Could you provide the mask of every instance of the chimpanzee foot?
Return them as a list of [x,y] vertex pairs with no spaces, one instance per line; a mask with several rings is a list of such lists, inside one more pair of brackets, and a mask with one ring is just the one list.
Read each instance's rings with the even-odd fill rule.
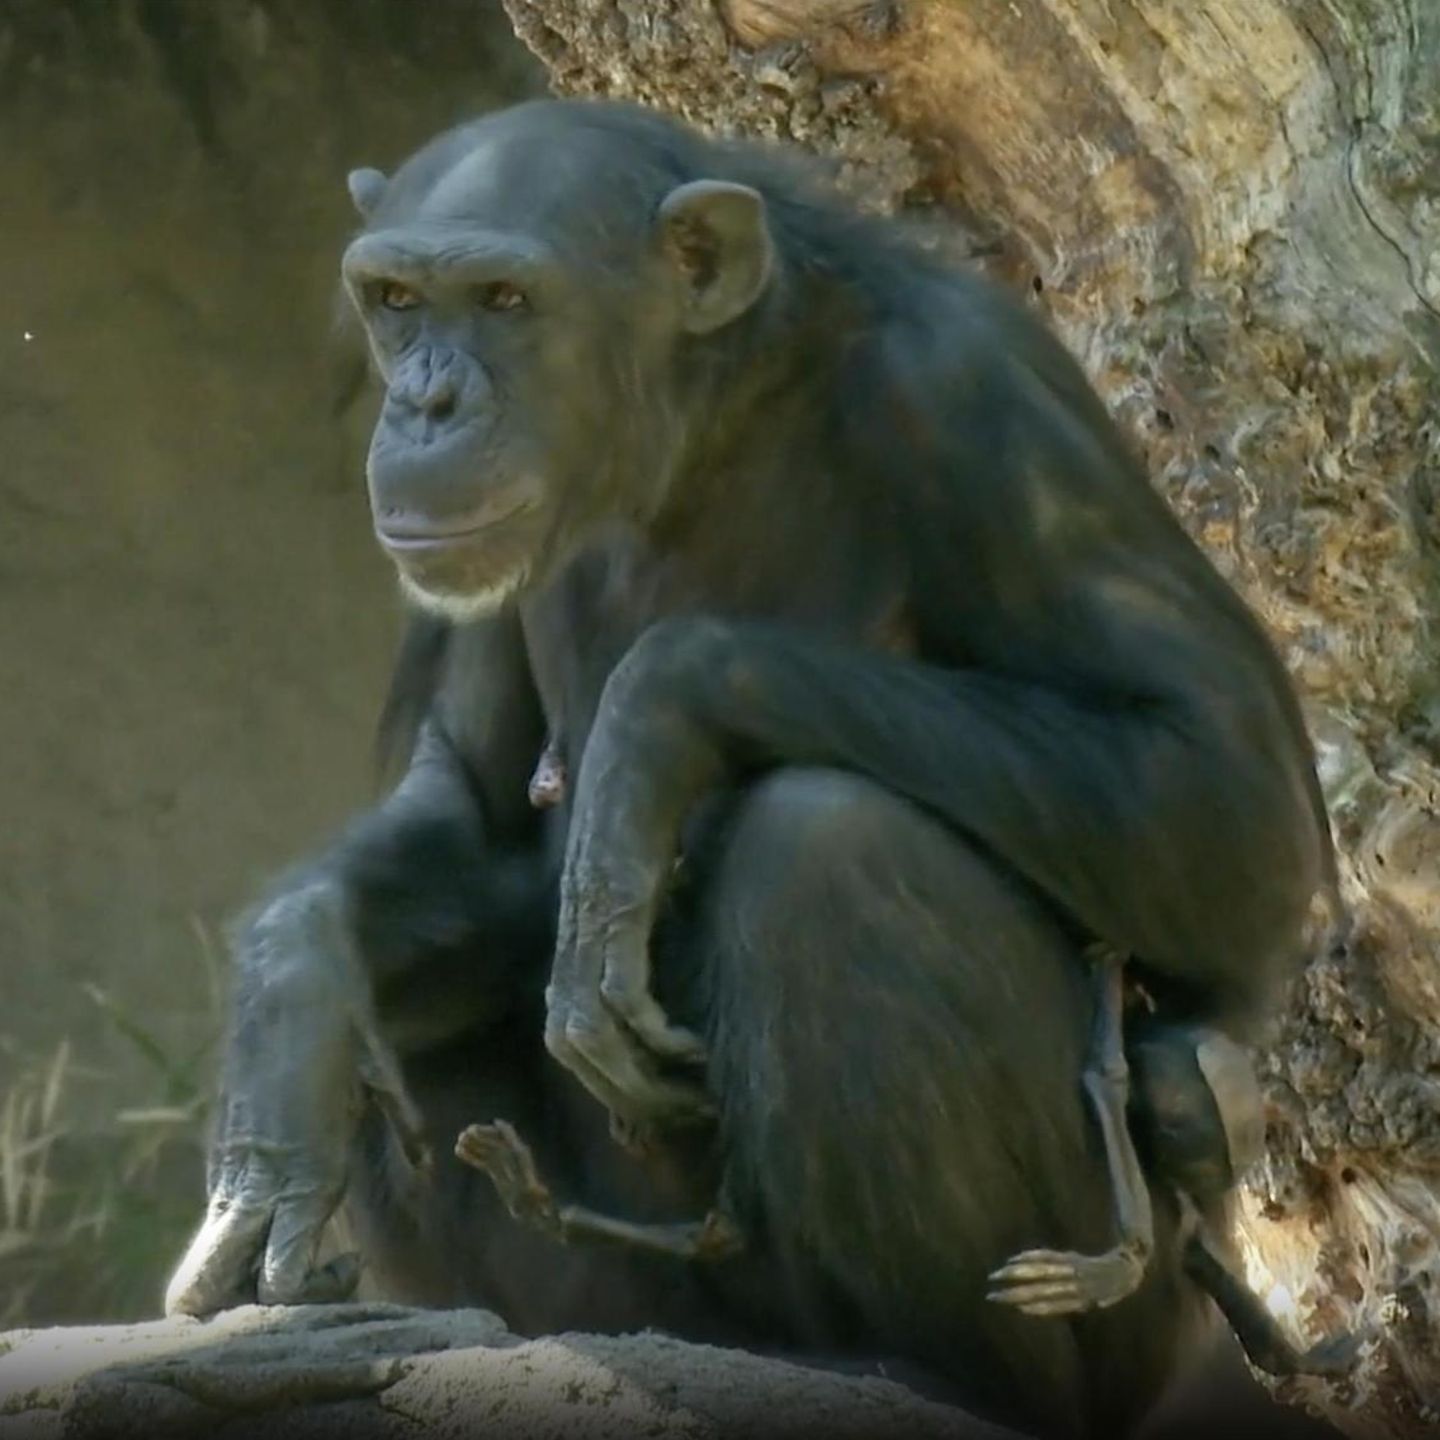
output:
[[471,1125],[457,1138],[456,1156],[489,1176],[512,1218],[543,1231],[561,1243],[598,1242],[617,1244],[688,1262],[714,1263],[730,1258],[743,1248],[743,1236],[728,1215],[716,1207],[699,1221],[668,1224],[643,1224],[606,1216],[577,1205],[558,1206],[549,1187],[540,1176],[532,1151],[509,1123],[498,1120],[490,1125]]
[[1145,1273],[1144,1253],[1137,1247],[1123,1245],[1096,1256],[1048,1250],[1025,1251],[988,1277],[993,1288],[986,1298],[1036,1317],[1058,1317],[1105,1309],[1128,1297],[1138,1288]]
[[[1343,1332],[1318,1343],[1294,1356],[1289,1374],[1336,1379],[1352,1374],[1366,1346],[1374,1336],[1372,1331]],[[1280,1368],[1269,1372],[1280,1376],[1287,1373],[1286,1369]],[[1252,1362],[1259,1364],[1257,1357],[1251,1356]]]
[[1376,1337],[1372,1330],[1339,1333],[1302,1351],[1292,1343],[1258,1295],[1252,1291],[1217,1242],[1190,1197],[1180,1191],[1182,1226],[1189,1232],[1183,1251],[1185,1271],[1214,1299],[1253,1367],[1278,1378],[1301,1376],[1340,1378],[1352,1373],[1366,1345]]
[[742,1252],[745,1244],[743,1234],[730,1216],[718,1208],[710,1211],[700,1222],[694,1237],[694,1260],[708,1263],[727,1259]]
[[489,1125],[470,1124],[458,1137],[454,1151],[459,1159],[489,1176],[510,1215],[521,1222],[560,1237],[559,1212],[551,1192],[539,1175],[532,1151],[508,1122],[498,1120]]
[[1059,1317],[1106,1309],[1131,1295],[1140,1286],[1153,1245],[1153,1219],[1148,1184],[1128,1128],[1129,1073],[1123,1042],[1125,956],[1108,945],[1090,947],[1096,985],[1096,1001],[1090,1050],[1083,1078],[1084,1088],[1103,1141],[1108,1176],[1115,1207],[1119,1244],[1099,1255],[1039,1249],[1020,1253],[991,1275],[989,1299],[1037,1317]]

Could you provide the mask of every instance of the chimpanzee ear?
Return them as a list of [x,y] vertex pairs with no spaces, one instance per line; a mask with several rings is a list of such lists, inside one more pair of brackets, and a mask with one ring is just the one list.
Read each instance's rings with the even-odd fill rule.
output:
[[746,312],[764,292],[774,269],[774,249],[762,196],[747,186],[716,180],[701,180],[679,186],[665,197],[658,214],[663,249],[688,284],[683,324],[691,333],[704,334],[724,326]]
[[381,203],[388,185],[387,177],[377,169],[367,167],[354,170],[347,176],[347,184],[351,199],[362,219],[369,219]]

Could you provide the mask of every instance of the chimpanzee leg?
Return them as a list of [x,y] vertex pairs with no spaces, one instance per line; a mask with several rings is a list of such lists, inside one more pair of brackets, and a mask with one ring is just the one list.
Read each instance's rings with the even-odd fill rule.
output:
[[1205,1211],[1228,1194],[1249,1166],[1259,1158],[1263,1144],[1263,1102],[1253,1062],[1245,1050],[1222,1033],[1204,1025],[1180,1023],[1143,1015],[1130,1018],[1127,1050],[1135,1099],[1130,1114],[1131,1124],[1150,1172],[1158,1181],[1186,1192]]
[[489,1176],[511,1217],[548,1234],[563,1244],[594,1242],[619,1245],[681,1261],[709,1262],[729,1258],[742,1248],[742,1236],[723,1209],[716,1206],[697,1222],[643,1223],[607,1215],[586,1206],[558,1203],[540,1172],[532,1150],[509,1122],[468,1125],[456,1141],[456,1157]]
[[1187,1238],[1184,1248],[1184,1268],[1217,1304],[1252,1365],[1276,1377],[1298,1376],[1339,1377],[1352,1372],[1370,1335],[1363,1331],[1342,1331],[1301,1351],[1290,1341],[1258,1296],[1248,1286],[1189,1199],[1185,1200]]
[[1031,1250],[1015,1257],[992,1276],[992,1299],[1034,1316],[1057,1316],[1107,1308],[1133,1293],[1142,1279],[1155,1238],[1149,1189],[1129,1127],[1130,1075],[1125,1052],[1124,1019],[1125,995],[1124,956],[1107,946],[1097,946],[1091,948],[1096,980],[1095,1017],[1091,1050],[1084,1073],[1084,1085],[1103,1139],[1119,1239],[1109,1250],[1096,1256],[1049,1250]]
[[1364,1333],[1340,1332],[1302,1351],[1291,1342],[1246,1281],[1220,1235],[1221,1203],[1260,1151],[1263,1138],[1262,1100],[1252,1064],[1243,1049],[1219,1032],[1203,1027],[1151,1022],[1138,1023],[1129,1048],[1141,1103],[1135,1113],[1135,1127],[1157,1182],[1173,1189],[1182,1207],[1184,1269],[1215,1302],[1253,1365],[1271,1374],[1337,1376],[1352,1370],[1367,1337]]
[[[705,1031],[725,1169],[723,1199],[747,1243],[740,1260],[700,1273],[772,1316],[783,1300],[787,1344],[814,1353],[898,1356],[952,1382],[969,1403],[1055,1434],[1123,1426],[1147,1407],[1196,1335],[1201,1316],[1178,1266],[1171,1209],[1156,1215],[1156,1258],[1130,1305],[1071,1324],[1042,1325],[986,1301],[987,1277],[999,1258],[1056,1235],[1078,1245],[1103,1241],[1111,1215],[1105,1158],[1094,1144],[1077,1078],[1086,1060],[1089,1005],[1082,955],[1029,889],[913,806],[870,782],[829,770],[782,769],[753,786],[686,858],[696,892],[661,928],[655,979],[668,1010]],[[482,1126],[482,1163],[522,1216],[555,1238],[598,1239],[694,1259],[703,1206],[681,1236],[572,1207],[569,1227],[533,1164]]]
[[[1352,1370],[1366,1337],[1342,1332],[1302,1351],[1293,1345],[1240,1274],[1205,1211],[1213,1210],[1259,1153],[1263,1135],[1261,1098],[1253,1066],[1242,1048],[1219,1031],[1200,1026],[1142,1025],[1135,1046],[1139,1070],[1138,1127],[1146,1140],[1154,1177],[1172,1187],[1182,1211],[1184,1271],[1212,1298],[1254,1365],[1274,1375],[1338,1376]],[[991,1278],[1003,1288],[992,1297],[1034,1316],[1057,1316],[1105,1308],[1133,1292],[1140,1280],[1153,1243],[1149,1190],[1128,1122],[1132,1088],[1122,1029],[1124,1016],[1123,958],[1109,951],[1097,961],[1100,986],[1094,1044],[1085,1082],[1105,1143],[1121,1243],[1099,1257],[1039,1250],[1018,1256]]]
[[197,1315],[247,1300],[286,1304],[339,1298],[355,1283],[354,1259],[316,1269],[316,1246],[356,1167],[350,1152],[361,1116],[377,1108],[387,1122],[375,1128],[387,1143],[398,1137],[413,1162],[424,1154],[423,1117],[404,1080],[401,1056],[414,1045],[429,1045],[485,1017],[496,1023],[514,1008],[520,989],[516,968],[543,949],[549,926],[549,873],[542,853],[486,843],[483,817],[457,755],[444,737],[427,730],[404,779],[381,806],[354,824],[328,851],[280,883],[236,937],[234,991],[217,1126],[211,1157],[207,1217],[169,1285],[167,1309]]
[[[1077,1248],[1103,1245],[1110,1221],[1110,1186],[1076,1080],[1085,1064],[1089,1014],[1083,957],[1032,892],[947,828],[874,783],[825,769],[772,772],[742,801],[713,858],[701,858],[702,885],[693,942],[703,963],[709,1089],[718,1101],[728,1200],[747,1241],[754,1237],[774,1269],[829,1296],[802,1344],[898,1355],[953,1380],[971,1404],[1049,1432],[1121,1429],[1148,1406],[1200,1324],[1194,1293],[1179,1274],[1172,1207],[1158,1207],[1155,1258],[1131,1302],[1073,1324],[1040,1324],[986,1300],[988,1275],[1000,1258],[1057,1236]],[[665,995],[667,953],[661,948],[656,987]]]

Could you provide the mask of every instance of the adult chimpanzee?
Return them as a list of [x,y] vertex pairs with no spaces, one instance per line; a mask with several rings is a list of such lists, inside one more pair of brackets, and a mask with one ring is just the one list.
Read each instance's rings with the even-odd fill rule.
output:
[[[1079,370],[1042,326],[984,284],[929,257],[889,224],[855,217],[765,154],[717,146],[658,116],[622,107],[546,101],[446,133],[389,178],[363,170],[350,183],[367,225],[344,256],[344,278],[388,388],[368,463],[375,526],[418,607],[390,706],[414,753],[394,794],[259,910],[238,946],[238,987],[206,1223],[171,1286],[170,1307],[200,1313],[246,1297],[293,1302],[345,1293],[355,1262],[315,1267],[317,1236],[342,1197],[381,1285],[410,1299],[485,1301],[524,1330],[654,1324],[705,1337],[904,1357],[951,1381],[968,1401],[1049,1429],[1118,1426],[1145,1410],[1200,1321],[1170,1187],[1149,1193],[1129,1147],[1118,1003],[1121,955],[1158,1014],[1131,1047],[1158,1167],[1202,1136],[1193,1171],[1224,1170],[1225,1048],[1198,1026],[1234,1031],[1299,956],[1302,917],[1327,868],[1328,840],[1297,704],[1260,630],[1150,489]],[[631,1224],[588,1223],[634,1245],[568,1250],[505,1217],[483,1176],[404,1160],[447,1147],[467,1119],[513,1119],[566,1187]],[[1115,1192],[1124,1244],[1098,1259],[1048,1251],[1001,1272],[1000,1295],[1042,1313],[1128,1303],[1049,1325],[987,1300],[988,1276],[1006,1256],[1044,1242],[1103,1249]],[[466,1143],[522,1211],[529,1153],[507,1126],[471,1132]],[[686,1231],[720,1186],[745,1251],[713,1267],[680,1267],[650,1251],[728,1250],[729,1219]],[[1101,1140],[1094,1138],[1079,1081],[1090,1054]],[[623,1148],[568,1071],[622,1122]]]

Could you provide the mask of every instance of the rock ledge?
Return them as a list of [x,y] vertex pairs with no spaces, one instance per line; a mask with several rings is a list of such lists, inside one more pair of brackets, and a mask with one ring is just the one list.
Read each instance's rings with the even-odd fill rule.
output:
[[828,1440],[1006,1440],[1009,1433],[927,1400],[886,1379],[843,1375],[744,1353],[690,1344],[652,1333],[612,1338],[575,1334],[528,1340],[510,1333],[496,1316],[483,1310],[427,1311],[377,1303],[295,1308],[243,1307],[206,1322],[177,1318],[124,1326],[19,1331],[0,1337],[0,1440],[175,1440],[200,1434],[211,1440],[313,1440],[427,1440],[431,1437],[551,1436],[592,1440],[826,1436]]

